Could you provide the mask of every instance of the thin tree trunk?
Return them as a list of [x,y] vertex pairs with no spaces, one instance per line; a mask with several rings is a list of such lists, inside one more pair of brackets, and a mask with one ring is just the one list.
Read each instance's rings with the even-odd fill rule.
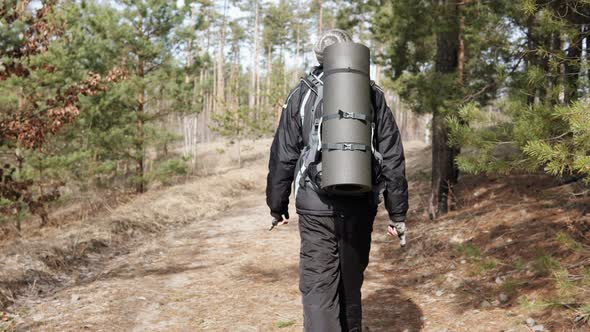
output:
[[397,112],[398,112],[400,117],[401,117],[402,109],[402,105],[401,98],[399,94],[396,94],[396,106]]
[[381,79],[381,67],[378,63],[376,64],[375,65],[376,68],[375,73],[376,71],[375,78],[375,82],[380,83]]
[[[538,63],[544,73],[550,73],[549,66],[549,54],[543,54],[539,56]],[[539,101],[544,102],[547,96],[547,94],[551,89],[550,84],[550,80],[544,86],[538,87],[538,93]],[[541,40],[543,49],[548,50],[552,50],[551,43],[551,35],[545,35],[538,38]]]
[[241,168],[242,166],[241,149],[241,139],[239,136],[237,140],[238,154],[238,167]]
[[[234,106],[234,100],[236,93],[235,87],[236,77],[235,53],[234,52],[234,56],[231,60],[229,81],[228,88],[227,94],[226,92],[228,104],[232,107]],[[235,45],[232,45],[232,51],[235,51]]]
[[138,64],[138,75],[140,83],[140,90],[137,97],[137,126],[136,149],[136,174],[137,178],[136,189],[137,194],[145,192],[144,181],[144,121],[143,117],[144,109],[145,92],[144,81],[144,60],[140,58]]
[[[210,84],[207,88],[207,92],[205,94],[203,103],[204,107],[203,116],[201,121],[203,134],[203,142],[210,142],[210,131],[208,126],[209,122],[209,117],[211,113],[213,106],[214,93],[211,90],[215,90],[216,83],[214,74],[214,77],[212,83],[212,89]],[[205,32],[206,36],[206,40],[205,51],[208,55],[210,51],[211,37],[211,25],[207,25],[207,28]],[[205,76],[204,78],[204,82],[209,82],[210,72],[211,70],[215,74],[215,66],[210,67],[210,62],[208,61],[204,69]],[[211,16],[211,8],[207,6],[206,15],[206,20],[210,22]]]
[[302,44],[302,26],[304,23],[302,17],[304,9],[302,9],[302,0],[297,0],[297,9],[295,12],[295,22],[296,26],[295,37],[296,41],[295,52],[295,62],[296,66],[293,72],[293,79],[292,83],[297,81],[300,75],[302,67],[302,56],[301,52]]
[[[560,92],[555,94],[559,86],[559,91],[561,91],[561,87],[565,85],[565,82],[559,82],[562,78],[562,67],[563,61],[559,60],[562,63],[559,65],[560,71],[559,69],[560,75],[555,75],[551,80],[551,88],[549,91],[551,94],[551,104],[556,105],[560,103]],[[552,57],[560,53],[562,48],[562,44],[561,35],[559,32],[554,32],[551,37],[551,51]]]
[[213,101],[212,105],[211,114],[215,114],[217,112],[218,98],[218,90],[219,86],[218,79],[219,81],[218,74],[219,74],[218,67],[217,68],[218,64],[215,60],[213,66],[214,70],[213,71],[213,84],[212,101]]
[[241,52],[239,44],[239,42],[236,46],[236,52],[235,63],[237,75],[237,79],[235,81],[235,107],[239,107],[240,103],[239,96],[240,98],[240,52]]
[[565,63],[565,69],[564,73],[565,77],[564,84],[565,82],[564,104],[570,104],[578,99],[578,81],[580,76],[583,35],[584,28],[580,28],[579,32],[571,38],[569,47],[567,51],[567,59]]
[[265,104],[268,109],[270,105],[271,84],[272,66],[272,46],[270,45],[268,46],[267,65],[266,90],[265,97],[266,101]]
[[239,87],[240,75],[239,70],[240,48],[239,41],[235,41],[233,47],[232,46],[233,52],[233,59],[232,63],[230,84],[231,90],[231,95],[230,100],[233,108],[236,109],[239,107]]
[[192,65],[192,54],[193,42],[192,38],[188,41],[186,53],[187,61],[185,75],[185,84],[189,84],[190,82],[190,72],[189,72]]
[[[256,110],[257,118],[259,118],[261,109],[261,91],[260,72],[260,68],[258,68],[258,63],[257,61],[256,74],[256,101],[255,106],[256,104]],[[259,58],[259,53],[257,53],[256,57]],[[259,47],[258,52],[260,52],[260,48]]]
[[587,79],[590,80],[590,65],[589,67],[590,61],[589,57],[590,53],[590,36],[588,36],[588,32],[590,31],[590,25],[585,25],[584,28],[584,35],[586,35],[585,42],[585,60],[587,69],[586,72]]
[[457,8],[459,16],[459,21],[458,44],[458,78],[460,86],[463,87],[464,79],[465,54],[464,38],[465,24],[465,19],[463,11],[465,3],[468,0],[463,0],[457,4]]
[[[257,0],[255,6],[255,12],[254,35],[253,34],[254,42],[254,50],[252,59],[251,76],[250,88],[249,99],[249,108],[253,110],[256,105],[257,97],[255,92],[256,88],[256,84],[258,65],[258,35],[259,13],[259,5]],[[255,117],[258,113],[258,111],[255,111]]]
[[[296,52],[295,54],[296,66],[293,72],[293,82],[297,81],[298,74],[301,66],[300,56],[301,30],[301,21],[298,15],[296,15],[298,22],[297,20],[296,37]],[[301,2],[300,0],[298,3],[298,7],[297,14],[300,12]]]
[[319,11],[318,28],[318,36],[320,36],[323,30],[323,5],[322,0],[319,0],[319,7],[320,5]]
[[[280,63],[282,67],[281,66],[282,74],[282,79],[283,77],[282,84],[282,93],[286,94],[289,91],[286,91],[287,87],[287,72],[285,63],[284,58],[284,51],[285,45],[281,45],[281,59]],[[280,117],[280,112],[279,115]]]
[[[532,39],[533,33],[534,16],[532,15],[527,18],[527,30],[528,34],[527,39],[527,54],[525,60],[525,65],[527,70],[534,66],[536,62],[536,58],[534,50],[534,43]],[[533,105],[535,100],[536,91],[537,90],[533,88],[528,91],[527,100],[527,105]]]
[[216,77],[217,81],[215,97],[215,103],[214,112],[220,112],[220,107],[225,101],[225,92],[224,69],[224,56],[225,38],[225,34],[227,15],[227,9],[228,1],[226,0],[224,2],[224,9],[220,34],[219,46],[217,58],[216,62],[217,66],[217,72]]
[[[184,143],[183,152],[185,156],[191,156],[190,151],[192,151],[193,146],[194,138],[197,129],[192,127],[191,115],[178,116],[178,121],[182,124]],[[193,37],[191,36],[187,44],[186,56],[187,60],[186,65],[185,80],[185,84],[189,84],[191,81],[191,77],[190,72],[192,64],[193,44]],[[167,142],[164,147],[164,154],[167,155]],[[190,99],[193,99],[197,92],[193,90],[193,94]],[[194,18],[194,12],[191,12],[191,20],[195,19]],[[196,83],[196,79],[193,79],[193,83]],[[193,167],[194,165],[194,158],[193,160]],[[196,118],[196,114],[193,116]]]

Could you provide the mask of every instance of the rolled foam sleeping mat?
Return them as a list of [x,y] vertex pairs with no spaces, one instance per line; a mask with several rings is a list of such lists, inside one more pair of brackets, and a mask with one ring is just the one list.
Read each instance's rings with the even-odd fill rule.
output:
[[333,194],[353,195],[372,191],[371,164],[372,158],[371,143],[372,110],[370,96],[370,86],[369,67],[370,51],[366,46],[356,43],[337,43],[326,47],[324,55],[323,118],[321,127],[322,159],[322,172],[321,185],[322,189]]

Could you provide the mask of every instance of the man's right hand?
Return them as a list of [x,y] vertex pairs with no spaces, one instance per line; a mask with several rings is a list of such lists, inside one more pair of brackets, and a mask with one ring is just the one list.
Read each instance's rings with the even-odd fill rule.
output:
[[270,231],[276,226],[288,224],[289,215],[287,211],[282,214],[271,212],[272,219],[271,224],[269,231]]
[[399,238],[400,242],[400,246],[403,247],[406,245],[406,227],[405,222],[399,222],[391,221],[391,219],[388,228],[388,234],[392,236],[396,236]]

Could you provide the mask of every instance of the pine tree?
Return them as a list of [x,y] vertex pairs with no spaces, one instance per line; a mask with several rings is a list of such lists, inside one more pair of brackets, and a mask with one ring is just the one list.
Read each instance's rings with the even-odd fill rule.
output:
[[144,166],[146,135],[145,121],[151,118],[146,113],[146,98],[148,91],[159,81],[151,81],[157,71],[162,69],[172,61],[172,54],[171,35],[183,18],[184,12],[178,9],[176,4],[161,0],[121,0],[122,14],[126,28],[126,33],[124,37],[124,49],[131,55],[125,59],[130,67],[130,77],[133,82],[131,88],[135,91],[136,101],[133,108],[136,115],[135,144],[134,158],[136,165],[136,191],[140,193],[145,191]]
[[[282,99],[287,92],[288,86],[287,77],[285,69],[285,54],[292,22],[292,9],[289,3],[285,0],[281,0],[277,5],[268,5],[263,21],[263,47],[267,53],[266,62],[267,66],[266,79],[266,109],[273,110],[279,111]],[[274,57],[278,48],[278,58]],[[278,113],[275,118],[278,122]]]
[[[540,168],[553,175],[560,176],[572,175],[589,179],[590,123],[587,100],[579,98],[587,91],[588,81],[583,76],[588,55],[582,51],[584,34],[590,23],[588,17],[590,6],[583,1],[559,2],[526,1],[510,7],[505,13],[526,34],[517,40],[512,61],[518,63],[524,58],[524,66],[517,66],[507,74],[504,84],[508,93],[505,99],[495,105],[499,116],[493,117],[476,105],[468,105],[456,116],[450,119],[453,144],[469,147],[472,153],[461,156],[458,160],[461,169],[474,173],[536,172]],[[464,125],[466,119],[477,125],[474,129]]]
[[384,70],[389,73],[397,91],[408,106],[418,113],[430,113],[434,116],[432,121],[433,141],[433,166],[430,216],[434,217],[445,212],[454,205],[454,185],[458,176],[455,160],[459,152],[458,148],[449,146],[447,117],[455,115],[468,101],[482,106],[495,97],[501,80],[512,60],[507,58],[510,29],[503,13],[511,3],[503,1],[488,2],[466,1],[446,1],[430,2],[398,0],[387,2],[383,7],[374,2],[367,7],[374,12],[371,30],[375,39],[383,46],[383,56],[378,61],[384,65]]
[[[58,189],[63,183],[59,176],[44,171],[48,168],[58,169],[86,157],[82,151],[72,158],[46,158],[52,151],[52,141],[79,117],[85,96],[91,97],[107,90],[109,83],[125,77],[125,71],[119,68],[103,66],[102,71],[90,69],[81,59],[82,52],[89,52],[90,45],[77,45],[76,31],[83,29],[82,25],[71,21],[72,14],[78,8],[76,4],[57,5],[55,1],[45,2],[36,10],[31,7],[28,1],[10,1],[0,5],[0,33],[3,45],[0,49],[0,106],[3,110],[0,121],[1,149],[15,156],[13,161],[6,160],[1,173],[2,181],[0,187],[2,215],[15,218],[20,231],[20,222],[27,211],[40,216],[42,226],[49,220],[45,204],[59,197]],[[95,59],[89,56],[86,60]]]

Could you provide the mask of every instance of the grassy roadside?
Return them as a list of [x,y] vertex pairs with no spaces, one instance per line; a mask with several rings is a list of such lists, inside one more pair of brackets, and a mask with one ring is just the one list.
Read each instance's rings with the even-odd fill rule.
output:
[[[493,177],[464,175],[457,188],[460,208],[433,222],[428,220],[426,214],[426,200],[414,199],[414,217],[420,221],[410,227],[414,238],[404,256],[405,263],[396,267],[397,282],[423,292],[426,287],[437,297],[449,295],[454,311],[458,316],[468,312],[503,310],[512,315],[526,315],[551,331],[587,331],[590,326],[590,197],[575,194],[583,190],[575,184],[564,185],[549,177],[538,175],[517,175],[499,178]],[[428,194],[429,182],[427,177],[413,179],[414,195],[421,197]],[[385,261],[397,258],[391,253],[383,253]],[[529,328],[522,321],[517,324],[524,328]]]
[[[45,295],[58,288],[93,278],[106,260],[123,253],[146,237],[155,236],[167,228],[180,226],[206,218],[210,218],[231,208],[243,196],[251,192],[264,190],[266,171],[266,161],[258,151],[252,151],[253,155],[241,169],[226,167],[208,176],[201,177],[183,184],[167,187],[156,188],[142,195],[129,197],[116,206],[105,204],[100,212],[92,216],[64,222],[56,222],[47,227],[41,228],[29,226],[21,236],[5,238],[0,244],[0,312],[17,301],[20,296],[32,297]],[[9,321],[9,316],[4,313],[0,318],[0,327],[3,321]]]

